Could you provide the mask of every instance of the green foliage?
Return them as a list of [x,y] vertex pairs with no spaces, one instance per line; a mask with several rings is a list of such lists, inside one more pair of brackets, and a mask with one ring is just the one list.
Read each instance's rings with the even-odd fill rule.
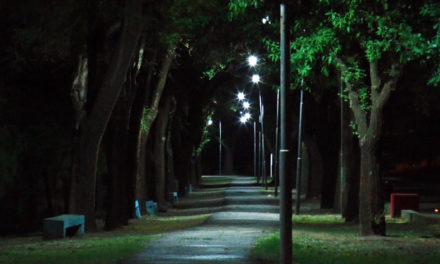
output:
[[215,64],[212,68],[208,70],[203,72],[203,77],[208,78],[208,80],[212,80],[215,76],[218,73],[226,68],[226,65],[225,65],[221,63],[219,64]]
[[432,38],[427,41],[428,48],[426,54],[426,60],[435,60],[436,66],[433,70],[432,76],[428,82],[428,84],[435,86],[440,86],[440,65],[439,61],[440,55],[440,3],[430,3],[426,4],[421,8],[420,13],[423,17],[428,18],[431,23],[431,20],[433,25],[432,28]]
[[[362,110],[371,111],[371,94],[372,88],[380,93],[381,87],[374,87],[370,84],[369,67],[369,62],[377,62],[379,69],[379,75],[383,82],[389,79],[390,65],[395,64],[403,65],[412,61],[429,61],[435,64],[432,78],[427,82],[432,85],[440,84],[440,33],[440,4],[432,3],[423,5],[408,1],[401,2],[348,0],[322,0],[310,4],[309,9],[304,9],[291,25],[293,29],[291,48],[291,87],[295,88],[299,86],[301,78],[311,85],[317,78],[316,74],[320,73],[323,77],[332,77],[329,68],[336,67],[340,73],[342,67],[342,82],[349,84],[360,101]],[[280,56],[279,41],[267,37],[262,40],[270,61],[277,62]],[[348,100],[347,87],[342,95],[344,99]],[[430,23],[434,23],[433,29],[425,27]],[[425,16],[423,21],[419,15]],[[341,60],[345,65],[340,64]]]
[[357,136],[359,138],[360,136],[358,131],[357,128],[356,124],[352,121],[351,120],[349,126],[351,127],[353,135]]
[[230,20],[231,20],[237,16],[240,15],[244,14],[247,7],[252,6],[256,8],[257,8],[259,4],[263,2],[263,0],[230,0],[228,5],[229,9],[229,14],[228,16]]
[[268,52],[268,58],[273,62],[278,62],[280,59],[280,43],[276,41],[271,40],[267,38],[263,38],[263,43],[265,47]]
[[208,120],[212,120],[212,118],[214,114],[214,112],[210,112],[206,119],[205,125],[203,131],[203,133],[200,145],[199,145],[195,151],[195,155],[198,156],[203,150],[206,145],[207,144],[211,141],[211,137],[210,132],[211,134],[211,128],[210,130],[211,125],[208,124]]

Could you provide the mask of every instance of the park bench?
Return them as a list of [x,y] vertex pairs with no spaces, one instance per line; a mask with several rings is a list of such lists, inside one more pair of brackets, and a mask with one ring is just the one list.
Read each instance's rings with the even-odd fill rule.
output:
[[66,237],[66,233],[73,236],[77,234],[80,235],[84,233],[84,215],[73,215],[66,214],[44,219],[43,226],[43,230],[44,238],[48,239],[55,238],[62,238]]

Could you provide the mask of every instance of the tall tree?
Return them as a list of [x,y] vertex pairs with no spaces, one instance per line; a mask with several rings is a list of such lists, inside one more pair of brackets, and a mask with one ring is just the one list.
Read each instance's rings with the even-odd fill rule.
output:
[[72,179],[71,186],[70,213],[84,214],[86,219],[86,229],[96,229],[95,214],[95,198],[96,176],[96,168],[101,141],[114,107],[117,101],[125,80],[128,69],[136,49],[141,32],[142,26],[142,0],[126,0],[123,12],[123,19],[120,33],[118,39],[111,56],[111,60],[99,90],[93,103],[84,113],[79,125],[77,142],[75,148],[75,152],[72,164]]
[[[438,13],[434,12],[436,5],[432,4],[425,5],[408,1],[370,1],[323,0],[303,2],[302,11],[293,23],[295,32],[292,44],[292,74],[299,76],[292,85],[297,86],[303,77],[309,84],[314,82],[312,77],[317,67],[326,76],[331,77],[328,65],[333,65],[341,72],[345,88],[343,96],[348,102],[354,117],[353,127],[359,139],[361,165],[360,182],[360,203],[359,214],[361,235],[385,234],[385,226],[382,194],[380,188],[380,177],[378,163],[376,159],[376,146],[381,134],[382,112],[393,90],[398,87],[399,78],[405,65],[412,61],[422,62],[432,59],[432,54],[437,52],[433,48],[437,36],[432,28],[426,27],[426,19],[438,26]],[[277,46],[275,42],[268,41],[267,45],[273,58],[277,58]],[[322,17],[327,18],[323,22]]]

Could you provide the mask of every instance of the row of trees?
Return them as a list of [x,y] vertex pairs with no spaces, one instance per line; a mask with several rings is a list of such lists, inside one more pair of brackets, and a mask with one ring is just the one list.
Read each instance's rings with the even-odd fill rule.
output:
[[[197,185],[200,175],[200,151],[205,141],[207,117],[215,107],[222,90],[235,90],[248,69],[243,62],[249,51],[256,51],[263,43],[268,58],[262,71],[265,85],[278,82],[278,3],[258,0],[208,1],[193,0],[175,1],[124,0],[82,1],[65,0],[61,1],[34,1],[31,5],[18,2],[3,4],[4,15],[0,19],[6,41],[0,44],[4,69],[0,74],[2,125],[0,132],[1,153],[0,190],[1,212],[11,214],[8,227],[15,226],[17,232],[34,220],[37,229],[42,217],[66,212],[86,214],[86,229],[96,229],[96,216],[102,212],[108,229],[126,224],[133,215],[134,200],[139,200],[141,205],[150,199],[158,201],[160,209],[166,209],[169,191],[177,191],[183,196],[190,184]],[[346,177],[342,179],[343,215],[349,220],[356,218],[354,207],[359,206],[361,234],[385,233],[376,145],[380,137],[383,109],[393,90],[399,88],[399,80],[409,63],[424,64],[435,69],[429,83],[435,86],[440,80],[438,61],[440,39],[439,4],[428,2],[415,4],[410,1],[320,1],[287,1],[290,14],[292,78],[291,88],[296,89],[304,78],[315,111],[306,118],[319,126],[315,131],[305,128],[304,143],[310,153],[312,175],[322,175],[312,183],[315,194],[321,194],[323,208],[333,206],[339,149],[334,121],[337,107],[335,87],[345,86],[341,95],[347,102],[345,116],[352,116],[352,126],[358,138],[353,139],[348,123],[344,125],[346,146],[352,146],[345,150]],[[289,97],[289,140],[295,145],[296,123],[294,97]],[[356,157],[353,142],[359,142],[361,161],[360,175],[350,160]],[[272,24],[262,24],[260,18],[270,16]]]
[[[416,3],[409,1],[392,1],[384,0],[374,1],[320,0],[318,1],[285,1],[293,19],[289,22],[291,35],[291,59],[292,89],[299,88],[301,80],[305,81],[312,95],[318,100],[322,95],[322,89],[333,89],[333,93],[339,93],[336,89],[343,84],[343,90],[338,94],[344,98],[351,111],[351,126],[358,139],[360,154],[360,174],[353,169],[347,173],[341,184],[347,187],[342,190],[346,206],[354,204],[347,202],[359,195],[359,218],[361,235],[385,234],[384,202],[382,193],[376,147],[381,137],[383,110],[394,90],[398,89],[401,76],[406,72],[408,67],[414,64],[426,65],[433,70],[426,84],[439,85],[439,67],[440,5],[434,1],[423,1]],[[275,62],[279,60],[279,41],[271,35],[264,39],[270,60]],[[250,0],[236,1],[236,15],[246,12],[253,12],[245,7],[251,6],[258,7],[264,1]],[[345,164],[352,164],[349,159],[356,156],[344,155]],[[334,178],[335,170],[327,170],[331,175],[323,180]],[[346,217],[354,209],[343,208]],[[327,158],[334,167],[337,163],[337,159]],[[332,83],[323,81],[328,79],[341,80]],[[353,192],[347,186],[360,190]],[[337,157],[337,152],[333,152],[331,157]],[[343,140],[347,143],[353,142],[349,139]],[[349,193],[355,196],[347,198]],[[353,186],[358,181],[360,186]]]
[[6,69],[2,75],[2,92],[7,100],[2,101],[2,108],[14,110],[5,116],[2,152],[1,198],[4,210],[14,212],[9,223],[19,231],[24,231],[25,222],[36,222],[36,228],[42,217],[65,212],[85,214],[87,231],[96,229],[96,216],[104,217],[107,228],[114,228],[127,223],[134,213],[134,201],[138,200],[143,207],[146,200],[156,200],[160,210],[166,210],[170,192],[178,191],[182,196],[187,192],[189,184],[197,185],[200,178],[200,152],[207,119],[219,90],[230,87],[236,78],[232,74],[240,63],[249,38],[236,28],[253,29],[245,20],[229,20],[227,1],[165,1],[131,0],[81,1],[65,0],[61,1],[36,1],[31,5],[17,2],[5,4],[6,16],[2,18],[8,41],[2,43],[4,54],[2,63]]

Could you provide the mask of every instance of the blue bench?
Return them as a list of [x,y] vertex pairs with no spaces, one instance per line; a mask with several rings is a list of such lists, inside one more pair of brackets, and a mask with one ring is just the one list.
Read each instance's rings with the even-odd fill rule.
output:
[[69,233],[72,232],[72,235],[80,235],[84,233],[84,219],[85,221],[84,215],[73,215],[66,214],[44,219],[43,226],[43,230],[44,238],[48,239],[57,238],[62,238],[66,237],[66,230],[69,229]]
[[153,201],[146,201],[146,210],[149,215],[156,216],[157,214],[157,203],[156,203]]

